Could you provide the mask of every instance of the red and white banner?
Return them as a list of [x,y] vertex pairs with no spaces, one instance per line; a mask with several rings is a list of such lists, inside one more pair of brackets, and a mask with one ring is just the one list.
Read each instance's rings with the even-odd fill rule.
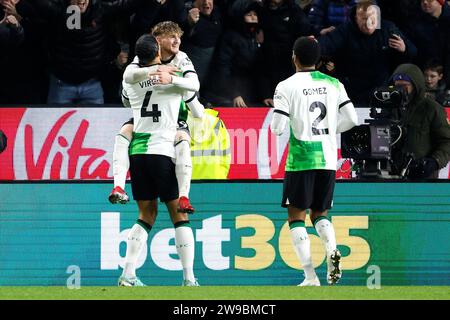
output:
[[[0,128],[8,138],[8,147],[0,156],[0,180],[81,180],[112,179],[112,155],[115,136],[123,123],[131,117],[131,110],[123,108],[0,108]],[[284,167],[286,159],[289,131],[278,137],[272,134],[269,127],[273,110],[268,108],[216,108],[230,135],[231,141],[231,163],[228,179],[281,179],[284,175]],[[340,160],[336,178],[351,178],[349,161]],[[368,109],[357,109],[360,122],[368,118]],[[441,178],[449,179],[449,165],[439,173]],[[446,109],[450,119],[450,108]]]

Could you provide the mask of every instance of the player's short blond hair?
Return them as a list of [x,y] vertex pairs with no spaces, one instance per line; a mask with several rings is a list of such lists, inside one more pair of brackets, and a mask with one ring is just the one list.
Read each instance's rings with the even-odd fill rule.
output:
[[180,37],[182,36],[184,32],[182,30],[177,23],[170,21],[165,21],[157,24],[152,28],[152,35],[156,37],[163,36],[169,36],[176,35]]

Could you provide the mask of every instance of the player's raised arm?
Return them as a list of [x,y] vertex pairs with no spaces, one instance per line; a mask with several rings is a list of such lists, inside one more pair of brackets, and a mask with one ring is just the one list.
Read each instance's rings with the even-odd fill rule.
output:
[[142,67],[139,65],[137,57],[135,57],[132,63],[128,65],[124,72],[123,77],[124,82],[129,84],[133,84],[150,79],[151,76],[157,76],[159,72],[167,72],[173,76],[177,75],[180,71],[177,67],[169,65],[161,65],[158,67],[158,71],[151,71],[149,67]]
[[127,66],[124,72],[123,77],[123,81],[126,83],[130,84],[134,84],[148,79],[149,70],[150,69],[146,67],[140,68],[138,64],[133,61],[132,63]]
[[133,60],[133,62],[128,65],[125,70],[123,76],[123,81],[128,84],[134,84],[149,79],[149,75],[150,69],[149,67],[142,67],[139,65],[139,61],[137,57],[137,55]]
[[181,89],[193,92],[197,92],[200,88],[200,84],[197,73],[193,70],[188,70],[183,72],[183,77],[177,76],[180,70],[173,66],[165,65],[161,65],[156,72],[150,72],[150,69],[147,67],[140,67],[138,63],[134,62],[128,65],[124,73],[123,78],[126,83],[132,84],[146,80],[153,76],[158,76],[160,72],[166,72],[172,75],[172,84],[180,88]]
[[[170,66],[163,66],[165,65],[159,67],[157,71],[155,71],[148,73],[148,78],[151,79],[154,77],[161,80],[161,84],[171,84],[183,90],[187,91],[191,93],[196,93],[199,89],[200,84],[199,83],[198,77],[196,73],[189,73],[184,77],[178,76],[177,68]],[[162,77],[163,78],[169,81],[162,81]]]
[[270,126],[272,132],[277,135],[281,135],[283,133],[289,122],[289,107],[288,100],[282,91],[281,82],[277,87],[274,94],[274,100],[273,98],[275,108]]

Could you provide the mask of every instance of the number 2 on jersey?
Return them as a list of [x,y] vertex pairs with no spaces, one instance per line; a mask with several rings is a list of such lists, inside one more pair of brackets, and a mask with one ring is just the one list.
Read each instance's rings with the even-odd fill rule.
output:
[[326,106],[321,102],[313,102],[310,106],[309,111],[313,113],[316,108],[319,108],[321,112],[319,116],[315,119],[312,125],[312,131],[313,135],[320,135],[329,134],[329,130],[328,128],[318,129],[317,127],[320,122],[325,118],[327,113]]
[[148,91],[145,96],[141,109],[141,117],[153,117],[153,122],[159,122],[159,118],[161,115],[161,111],[158,110],[158,104],[152,104],[152,110],[150,111],[147,110],[150,103],[151,96],[153,92],[154,91]]

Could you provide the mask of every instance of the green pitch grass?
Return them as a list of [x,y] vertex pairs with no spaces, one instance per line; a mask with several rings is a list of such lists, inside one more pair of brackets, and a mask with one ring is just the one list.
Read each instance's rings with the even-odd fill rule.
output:
[[418,299],[431,300],[450,300],[450,286],[387,286],[371,290],[366,287],[347,286],[323,287],[309,287],[305,288],[281,286],[214,286],[192,287],[154,286],[133,288],[127,287],[82,287],[78,289],[69,289],[65,287],[0,287],[0,300],[10,299],[21,300],[127,300],[248,300],[380,300],[414,300]]

